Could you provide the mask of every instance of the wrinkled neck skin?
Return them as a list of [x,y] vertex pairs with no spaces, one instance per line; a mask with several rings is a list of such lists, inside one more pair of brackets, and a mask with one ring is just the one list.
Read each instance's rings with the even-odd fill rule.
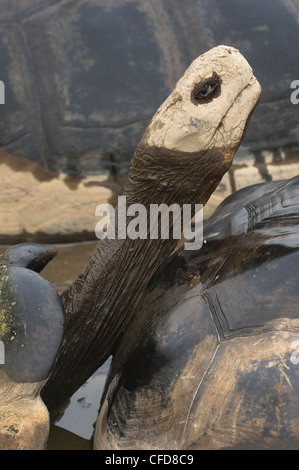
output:
[[[170,256],[177,246],[178,240],[172,238],[170,229],[170,239],[115,239],[105,239],[100,241],[88,265],[69,289],[62,293],[62,300],[65,311],[65,331],[61,347],[51,376],[42,393],[42,397],[49,408],[53,409],[68,399],[104,362],[114,351],[121,335],[129,326],[135,308],[141,299],[149,281],[157,270]],[[139,147],[135,153],[124,193],[127,199],[127,206],[134,203],[143,204],[149,212],[150,203],[180,204],[205,204],[219,183],[223,175],[230,167],[236,148],[207,150],[197,153],[181,153],[160,148],[143,148]]]

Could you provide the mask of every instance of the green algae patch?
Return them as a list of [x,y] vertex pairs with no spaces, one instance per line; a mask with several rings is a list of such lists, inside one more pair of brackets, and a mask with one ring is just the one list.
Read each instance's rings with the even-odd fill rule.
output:
[[9,332],[13,323],[13,319],[12,312],[13,308],[16,304],[16,296],[14,290],[9,283],[8,269],[6,265],[0,265],[0,341],[5,333]]

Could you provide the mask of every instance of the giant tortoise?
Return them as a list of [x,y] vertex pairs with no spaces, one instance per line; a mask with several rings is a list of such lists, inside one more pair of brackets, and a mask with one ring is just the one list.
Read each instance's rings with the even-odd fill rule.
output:
[[1,348],[0,365],[0,450],[43,450],[47,444],[49,429],[49,412],[40,397],[40,391],[49,375],[62,338],[64,317],[61,301],[56,291],[39,273],[57,252],[54,248],[27,243],[15,246],[6,250],[0,257],[0,344]]
[[[296,1],[273,0],[269,9],[269,0],[185,0],[183,6],[180,0],[74,0],[70,1],[42,0],[15,2],[6,0],[1,4],[0,19],[0,79],[5,83],[6,105],[1,107],[0,145],[13,154],[31,159],[50,169],[77,175],[109,173],[113,181],[120,181],[120,176],[127,173],[131,156],[154,111],[167,96],[184,70],[193,59],[213,46],[224,43],[238,48],[245,55],[260,79],[264,93],[244,142],[243,150],[236,156],[235,172],[231,171],[220,188],[224,195],[243,186],[260,181],[288,177],[295,172],[298,135],[299,116],[290,102],[290,82],[298,78],[299,50],[294,46],[298,41],[299,6]],[[250,165],[250,171],[244,171],[244,165]]]
[[[290,180],[254,186],[234,194],[223,203],[205,227],[203,249],[193,252],[174,252],[175,240],[102,240],[88,266],[62,298],[66,313],[66,330],[62,348],[43,395],[50,408],[64,399],[111,353],[113,359],[94,435],[94,449],[270,449],[299,447],[298,349],[298,177]],[[142,201],[148,209],[150,203],[173,202],[206,202],[229,165],[242,137],[250,114],[259,98],[260,88],[248,65],[234,48],[220,46],[203,55],[192,64],[171,95],[156,113],[135,153],[125,193],[130,204]],[[157,273],[158,267],[170,257],[170,261]]]
[[[103,238],[86,268],[71,287],[61,296],[66,315],[64,338],[51,376],[43,391],[44,400],[51,408],[68,397],[108,355],[113,354],[113,363],[95,433],[95,448],[132,448],[132,438],[134,447],[155,449],[168,448],[252,448],[257,444],[262,448],[298,446],[296,384],[296,368],[287,374],[284,369],[290,367],[285,358],[293,358],[292,365],[296,365],[296,356],[287,356],[295,349],[297,328],[293,297],[288,303],[288,312],[282,317],[279,302],[272,311],[268,291],[260,293],[260,279],[265,279],[264,272],[256,274],[260,264],[267,272],[268,262],[274,261],[270,268],[276,275],[268,284],[269,291],[283,281],[281,292],[294,293],[295,263],[287,262],[289,278],[285,279],[280,270],[274,271],[277,251],[274,237],[286,239],[286,249],[295,254],[296,236],[286,228],[296,226],[296,192],[291,182],[283,182],[279,188],[272,182],[271,187],[253,188],[240,197],[235,217],[236,202],[234,198],[219,209],[219,219],[212,220],[205,238],[204,250],[189,256],[182,265],[192,269],[188,274],[181,269],[182,281],[175,279],[173,293],[178,288],[177,296],[166,291],[164,310],[161,300],[159,286],[165,287],[164,281],[154,276],[160,265],[174,253],[177,239]],[[124,193],[129,204],[142,203],[149,212],[151,204],[193,204],[206,202],[229,167],[246,129],[248,119],[260,96],[260,87],[248,63],[236,49],[224,45],[211,50],[193,62],[169,97],[154,116],[136,150]],[[144,296],[149,281],[158,284],[158,296],[153,295],[151,309],[135,309],[139,302],[152,296],[152,292]],[[256,294],[265,313],[253,309],[255,316],[246,317],[246,301],[250,312]],[[166,269],[168,284],[180,269],[175,263],[180,255],[174,255],[170,271]],[[267,240],[271,213],[278,217],[278,227],[272,224],[265,252],[262,240]],[[258,234],[249,249],[245,245],[256,225]],[[279,189],[279,197],[272,193]],[[218,229],[225,229],[219,237]],[[186,304],[186,312],[179,307]]]
[[[219,183],[224,173],[228,171],[245,131],[247,122],[260,96],[260,86],[253,74],[251,67],[238,50],[228,46],[217,46],[193,61],[169,97],[161,106],[151,121],[135,152],[123,196],[129,209],[135,211],[135,204],[142,204],[150,220],[151,206],[155,204],[171,206],[174,202],[181,208],[188,203],[194,213],[196,204],[205,204]],[[75,282],[61,296],[65,312],[65,328],[62,344],[50,378],[43,390],[42,395],[48,407],[52,409],[65,400],[115,351],[120,337],[130,325],[134,310],[153,274],[176,248],[178,240],[170,233],[168,238],[158,237],[154,239],[150,237],[150,226],[146,227],[147,235],[143,236],[134,238],[119,236],[124,227],[120,226],[115,238],[103,237],[88,265]],[[131,224],[134,215],[132,211],[124,220],[125,228]],[[120,219],[120,208],[117,208],[117,219]]]

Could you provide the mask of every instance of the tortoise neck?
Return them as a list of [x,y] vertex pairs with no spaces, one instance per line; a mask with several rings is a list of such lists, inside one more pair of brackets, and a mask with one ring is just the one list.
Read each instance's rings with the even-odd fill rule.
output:
[[147,240],[127,238],[123,240],[117,239],[113,240],[107,239],[101,241],[87,266],[70,288],[62,293],[61,297],[65,312],[65,325],[63,341],[52,374],[42,393],[43,399],[50,410],[67,400],[108,358],[114,352],[119,339],[130,323],[136,306],[140,301],[149,281],[164,259],[168,259],[176,247],[178,240]]
[[[53,409],[71,396],[115,350],[120,337],[129,325],[136,307],[141,300],[149,281],[163,262],[167,261],[177,246],[178,240],[173,237],[170,224],[169,238],[152,239],[148,237],[134,239],[127,237],[119,239],[119,227],[114,238],[101,240],[89,263],[70,288],[63,293],[61,297],[65,312],[65,325],[63,341],[51,376],[42,393],[43,399],[49,408]],[[167,159],[171,158],[171,170],[165,173],[165,155],[160,152],[147,152],[139,148],[135,155],[124,193],[127,205],[142,204],[145,208],[148,220],[151,204],[178,204],[181,208],[183,204],[205,203],[218,184],[222,175],[218,177],[215,165],[212,179],[208,174],[212,172],[205,158],[202,173],[198,169],[198,156],[190,155],[183,159],[173,152],[167,155]],[[126,217],[126,225],[130,221],[130,217]],[[120,207],[115,213],[118,218]]]
[[223,149],[219,148],[191,153],[184,153],[163,148],[145,148],[137,147],[124,191],[128,204],[140,203],[148,206],[155,203],[178,204],[182,207],[183,204],[205,204],[213,193],[223,176],[229,170],[236,148]]

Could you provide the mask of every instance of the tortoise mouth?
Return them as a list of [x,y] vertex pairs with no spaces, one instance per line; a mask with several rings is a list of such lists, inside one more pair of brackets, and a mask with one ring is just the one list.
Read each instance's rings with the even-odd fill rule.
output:
[[[250,81],[242,88],[232,103],[228,108],[219,123],[211,140],[216,136],[217,132],[220,133],[223,126],[225,133],[225,128],[230,129],[230,128],[235,129],[235,133],[232,133],[231,145],[238,147],[241,143],[246,133],[250,119],[260,99],[261,93],[261,87],[256,77],[252,74]],[[235,124],[239,122],[239,125]]]
[[262,91],[261,86],[259,82],[255,76],[253,74],[253,78],[252,83],[250,83],[245,87],[241,93],[244,93],[244,91],[249,90],[251,92],[255,91],[255,95],[252,101],[251,107],[249,111],[245,120],[245,122],[242,134],[240,140],[240,144],[243,139],[247,131],[250,120],[256,107],[260,101],[261,93]]

